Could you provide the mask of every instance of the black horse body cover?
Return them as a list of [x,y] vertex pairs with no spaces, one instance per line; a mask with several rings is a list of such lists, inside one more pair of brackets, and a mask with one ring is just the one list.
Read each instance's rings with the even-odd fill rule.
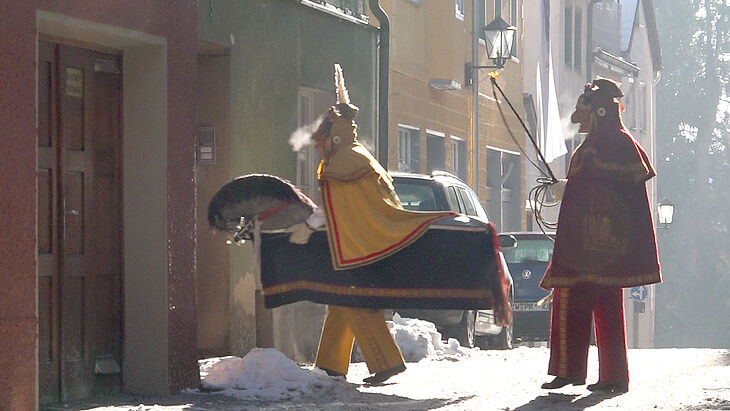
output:
[[366,308],[471,309],[488,309],[503,302],[505,295],[505,282],[499,259],[495,230],[492,224],[462,216],[453,216],[438,221],[415,242],[392,256],[369,265],[348,270],[335,271],[332,265],[326,232],[315,231],[306,245],[289,243],[289,234],[263,232],[261,236],[261,277],[266,308],[272,308],[304,300],[331,305]]

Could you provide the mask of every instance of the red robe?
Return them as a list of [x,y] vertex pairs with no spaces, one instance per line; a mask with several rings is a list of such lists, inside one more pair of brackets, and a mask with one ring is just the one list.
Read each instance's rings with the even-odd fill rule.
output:
[[602,124],[594,129],[572,156],[560,212],[552,260],[541,282],[542,288],[570,287],[582,282],[621,287],[628,287],[661,282],[654,226],[646,189],[645,182],[656,175],[645,151],[624,127],[618,119],[614,124]]

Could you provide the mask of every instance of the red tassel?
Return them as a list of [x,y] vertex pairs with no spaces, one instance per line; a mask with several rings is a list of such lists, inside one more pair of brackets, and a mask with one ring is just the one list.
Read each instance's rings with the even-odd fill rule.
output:
[[505,273],[503,269],[501,249],[496,228],[492,223],[489,223],[490,231],[494,252],[494,262],[497,274],[494,278],[492,285],[493,307],[496,325],[509,325],[512,321],[512,311],[509,302],[509,286],[506,280]]

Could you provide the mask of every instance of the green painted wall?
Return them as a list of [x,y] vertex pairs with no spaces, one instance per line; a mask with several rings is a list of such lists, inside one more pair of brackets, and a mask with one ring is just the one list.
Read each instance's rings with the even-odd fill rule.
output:
[[[376,86],[377,71],[376,56],[377,31],[373,27],[360,25],[303,5],[294,0],[199,0],[199,41],[225,47],[230,53],[230,153],[216,153],[220,156],[230,156],[231,178],[248,173],[271,173],[296,182],[296,155],[288,144],[289,135],[298,127],[298,92],[300,86],[334,92],[333,64],[341,63],[352,102],[361,108],[357,121],[360,138],[371,150],[375,143]],[[312,345],[316,346],[321,326],[322,307],[292,305],[274,310],[264,310],[255,304],[255,275],[251,264],[253,253],[252,246],[248,243],[242,247],[231,247],[230,256],[230,315],[230,347],[233,355],[243,355],[257,345],[273,344],[276,348],[299,361],[312,360]],[[291,337],[277,337],[285,334],[279,329],[291,329],[292,323],[309,329],[309,334],[290,333]],[[304,313],[310,313],[306,321],[296,320]],[[207,210],[207,205],[201,205],[200,210]]]
[[370,144],[375,129],[376,53],[376,31],[300,4],[292,0],[258,0],[232,1],[200,0],[199,5],[199,38],[203,41],[224,45],[230,48],[231,62],[232,166],[232,175],[254,172],[272,173],[292,180],[296,179],[295,156],[287,143],[290,133],[297,128],[298,89],[301,85],[333,92],[333,63],[342,64],[352,101],[361,108],[358,120],[360,134],[365,142]]

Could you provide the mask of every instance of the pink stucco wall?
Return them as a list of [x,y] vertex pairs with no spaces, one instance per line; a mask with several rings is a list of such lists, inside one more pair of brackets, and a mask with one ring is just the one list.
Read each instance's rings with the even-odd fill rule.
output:
[[168,312],[169,336],[169,390],[197,385],[195,296],[194,281],[195,259],[195,186],[194,177],[195,95],[197,26],[197,2],[193,0],[130,0],[122,2],[99,2],[95,0],[30,0],[19,2],[0,1],[0,71],[3,75],[0,88],[0,185],[3,191],[0,199],[0,356],[0,397],[9,409],[36,409],[37,361],[36,272],[36,109],[36,9],[85,20],[139,31],[166,38],[168,65],[167,101],[168,227],[168,306],[176,308]]

